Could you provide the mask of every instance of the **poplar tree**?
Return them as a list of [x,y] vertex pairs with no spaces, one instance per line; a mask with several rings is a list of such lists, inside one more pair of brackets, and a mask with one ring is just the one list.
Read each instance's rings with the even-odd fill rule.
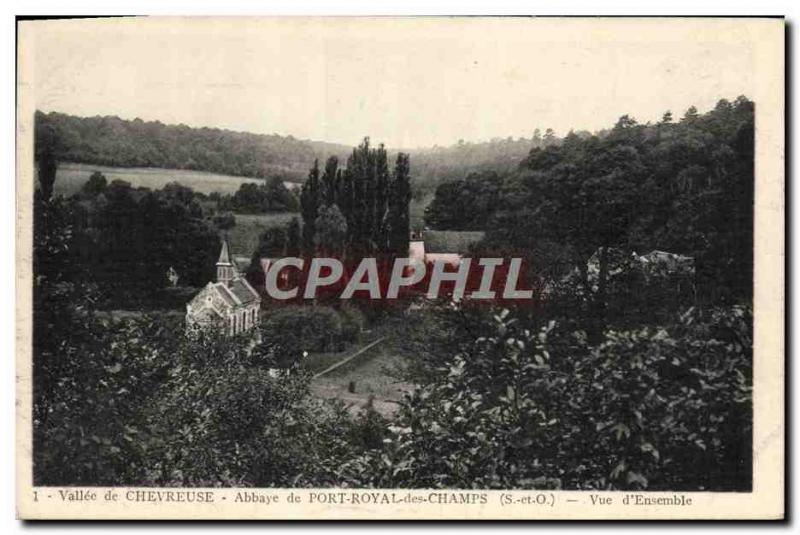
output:
[[408,245],[409,223],[408,205],[411,197],[409,178],[409,158],[407,154],[399,153],[394,171],[390,171],[387,151],[383,145],[372,149],[369,138],[365,137],[361,144],[354,148],[347,160],[346,169],[340,169],[337,157],[328,158],[321,178],[316,161],[301,192],[301,204],[303,221],[303,243],[306,251],[315,251],[314,245],[324,245],[326,240],[319,236],[327,231],[319,225],[332,219],[319,217],[325,207],[335,206],[347,225],[339,225],[347,229],[344,243],[340,244],[344,252],[351,253],[355,256],[378,254],[405,254]]
[[316,249],[322,254],[326,256],[333,256],[341,259],[345,255],[345,250],[348,230],[346,220],[335,203],[321,208],[316,224],[318,230],[315,239]]
[[407,255],[410,229],[409,203],[411,199],[410,168],[409,155],[401,152],[397,157],[389,194],[387,221],[388,219],[388,251],[397,255]]
[[351,218],[352,224],[349,228],[349,238],[350,246],[356,254],[367,254],[371,253],[370,240],[373,221],[374,186],[373,182],[374,176],[371,170],[373,166],[369,138],[365,137],[362,143],[354,149],[347,162],[347,173],[351,178],[353,191],[351,211]]
[[319,161],[315,160],[314,164],[309,174],[308,178],[304,184],[301,191],[301,212],[304,223],[302,233],[302,243],[303,251],[307,254],[313,254],[315,245],[316,221],[319,214],[320,204]]
[[390,189],[391,175],[389,169],[387,152],[382,144],[375,152],[375,192],[373,202],[373,218],[372,235],[371,240],[377,252],[384,253],[388,251],[388,215],[387,206],[390,195]]
[[330,156],[326,162],[324,171],[322,176],[321,187],[321,196],[326,207],[337,203],[340,175],[338,171],[338,158],[335,156]]

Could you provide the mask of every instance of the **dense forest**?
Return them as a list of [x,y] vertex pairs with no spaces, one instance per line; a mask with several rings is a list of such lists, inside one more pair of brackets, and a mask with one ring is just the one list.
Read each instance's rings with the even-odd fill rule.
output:
[[[136,297],[154,276],[166,287],[165,268],[179,265],[192,285],[207,279],[219,241],[190,189],[175,184],[156,192],[95,178],[70,199],[52,195],[59,155],[52,128],[37,137],[38,186],[34,202],[34,408],[34,482],[38,485],[87,485],[429,488],[720,491],[752,490],[752,331],[753,103],[742,96],[702,115],[692,107],[677,121],[668,112],[658,124],[640,124],[626,115],[606,132],[543,139],[506,170],[471,169],[447,179],[438,187],[427,218],[431,227],[484,229],[487,239],[475,245],[475,256],[525,256],[540,297],[531,306],[471,305],[468,301],[420,300],[412,305],[370,316],[356,302],[334,309],[319,303],[263,311],[260,342],[205,333],[188,337],[173,314],[141,313],[111,318],[97,304],[105,291]],[[254,257],[334,252],[357,257],[401,252],[407,238],[408,203],[415,174],[414,155],[397,157],[364,141],[346,160],[328,159],[322,168],[312,160],[300,197],[300,216],[282,229],[265,233]],[[357,338],[358,323],[386,332],[398,379],[413,385],[389,421],[368,403],[355,416],[340,403],[311,396],[307,351],[331,351],[344,338]]]
[[754,105],[746,97],[740,97],[733,102],[721,99],[714,109],[702,115],[692,107],[677,121],[668,112],[657,124],[640,124],[628,116],[621,117],[615,126],[600,135],[582,136],[572,133],[557,142],[531,150],[514,171],[502,175],[492,172],[477,173],[439,185],[425,217],[432,229],[487,230],[484,247],[526,252],[540,277],[563,276],[577,265],[585,274],[590,258],[599,250],[602,269],[608,268],[610,250],[645,253],[657,249],[694,258],[700,295],[713,301],[735,302],[752,296],[752,261]]

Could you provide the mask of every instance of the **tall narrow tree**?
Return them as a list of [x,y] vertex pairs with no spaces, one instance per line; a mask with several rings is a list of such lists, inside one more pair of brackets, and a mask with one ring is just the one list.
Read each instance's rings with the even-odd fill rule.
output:
[[405,254],[408,242],[409,224],[408,204],[411,196],[408,155],[400,153],[393,174],[390,170],[387,151],[383,145],[372,149],[368,136],[349,155],[345,169],[339,169],[338,160],[334,157],[329,158],[320,179],[318,163],[312,168],[301,195],[302,214],[304,222],[303,241],[307,250],[313,250],[312,244],[321,242],[315,236],[325,231],[318,224],[329,219],[318,219],[324,207],[337,206],[337,212],[345,219],[347,232],[342,252],[359,256],[366,255]]
[[387,153],[382,143],[375,153],[375,190],[373,202],[373,214],[372,241],[377,252],[384,253],[388,251],[388,229],[387,206],[391,179],[391,175],[389,169]]
[[325,256],[333,256],[341,259],[344,255],[344,251],[347,238],[347,225],[346,220],[337,206],[334,204],[321,208],[316,224],[318,229],[316,236],[316,249]]
[[316,221],[319,214],[320,204],[320,190],[319,163],[316,159],[308,177],[301,190],[301,212],[304,222],[302,236],[303,251],[307,254],[313,254],[315,246]]
[[354,149],[347,162],[347,172],[351,177],[353,189],[351,212],[352,225],[349,230],[350,244],[356,254],[367,254],[371,251],[370,242],[371,237],[374,189],[372,181],[375,176],[371,172],[372,160],[368,136],[358,147]]
[[408,154],[400,152],[397,157],[390,190],[391,190],[388,202],[388,230],[389,252],[398,255],[407,254],[410,228],[409,203],[411,199],[410,168],[410,162]]
[[338,169],[338,158],[335,156],[330,156],[326,162],[321,182],[321,197],[325,206],[329,206],[336,203],[337,201],[339,185],[338,180],[339,176]]

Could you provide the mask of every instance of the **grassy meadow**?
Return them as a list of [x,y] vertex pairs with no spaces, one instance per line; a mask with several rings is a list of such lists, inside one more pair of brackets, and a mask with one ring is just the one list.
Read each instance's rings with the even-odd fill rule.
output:
[[[159,189],[170,182],[176,182],[205,194],[209,194],[216,191],[222,194],[234,194],[243,183],[262,183],[263,179],[232,176],[198,171],[155,168],[124,168],[64,162],[58,166],[54,193],[68,196],[78,192],[93,172],[98,171],[104,174],[109,182],[117,179],[127,181],[134,187],[146,187],[152,189]],[[287,187],[293,187],[295,184],[287,183]]]
[[122,168],[64,162],[60,164],[57,173],[55,187],[55,193],[67,196],[77,193],[93,172],[98,171],[104,174],[109,182],[117,179],[127,181],[134,187],[144,187],[152,189],[159,189],[170,182],[176,182],[205,194],[209,194],[215,191],[224,194],[234,194],[243,183],[262,183],[261,179],[231,176],[197,171],[154,168]]
[[294,217],[301,217],[298,213],[290,213],[246,214],[235,214],[236,221],[236,225],[228,231],[228,239],[230,248],[235,256],[245,256],[250,257],[258,245],[261,234],[268,228],[287,224]]

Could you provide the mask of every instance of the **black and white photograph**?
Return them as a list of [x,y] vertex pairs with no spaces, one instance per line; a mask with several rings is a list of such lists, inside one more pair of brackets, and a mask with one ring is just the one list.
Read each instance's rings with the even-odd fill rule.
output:
[[719,517],[782,516],[782,501],[749,509],[742,504],[783,496],[783,19],[443,17],[126,17],[18,20],[17,190],[18,342],[18,429],[24,446],[24,510],[38,517],[136,517],[136,507],[161,508],[157,516],[187,518],[192,507],[209,516],[277,518],[324,515],[423,518],[535,517],[549,514],[626,517]]

